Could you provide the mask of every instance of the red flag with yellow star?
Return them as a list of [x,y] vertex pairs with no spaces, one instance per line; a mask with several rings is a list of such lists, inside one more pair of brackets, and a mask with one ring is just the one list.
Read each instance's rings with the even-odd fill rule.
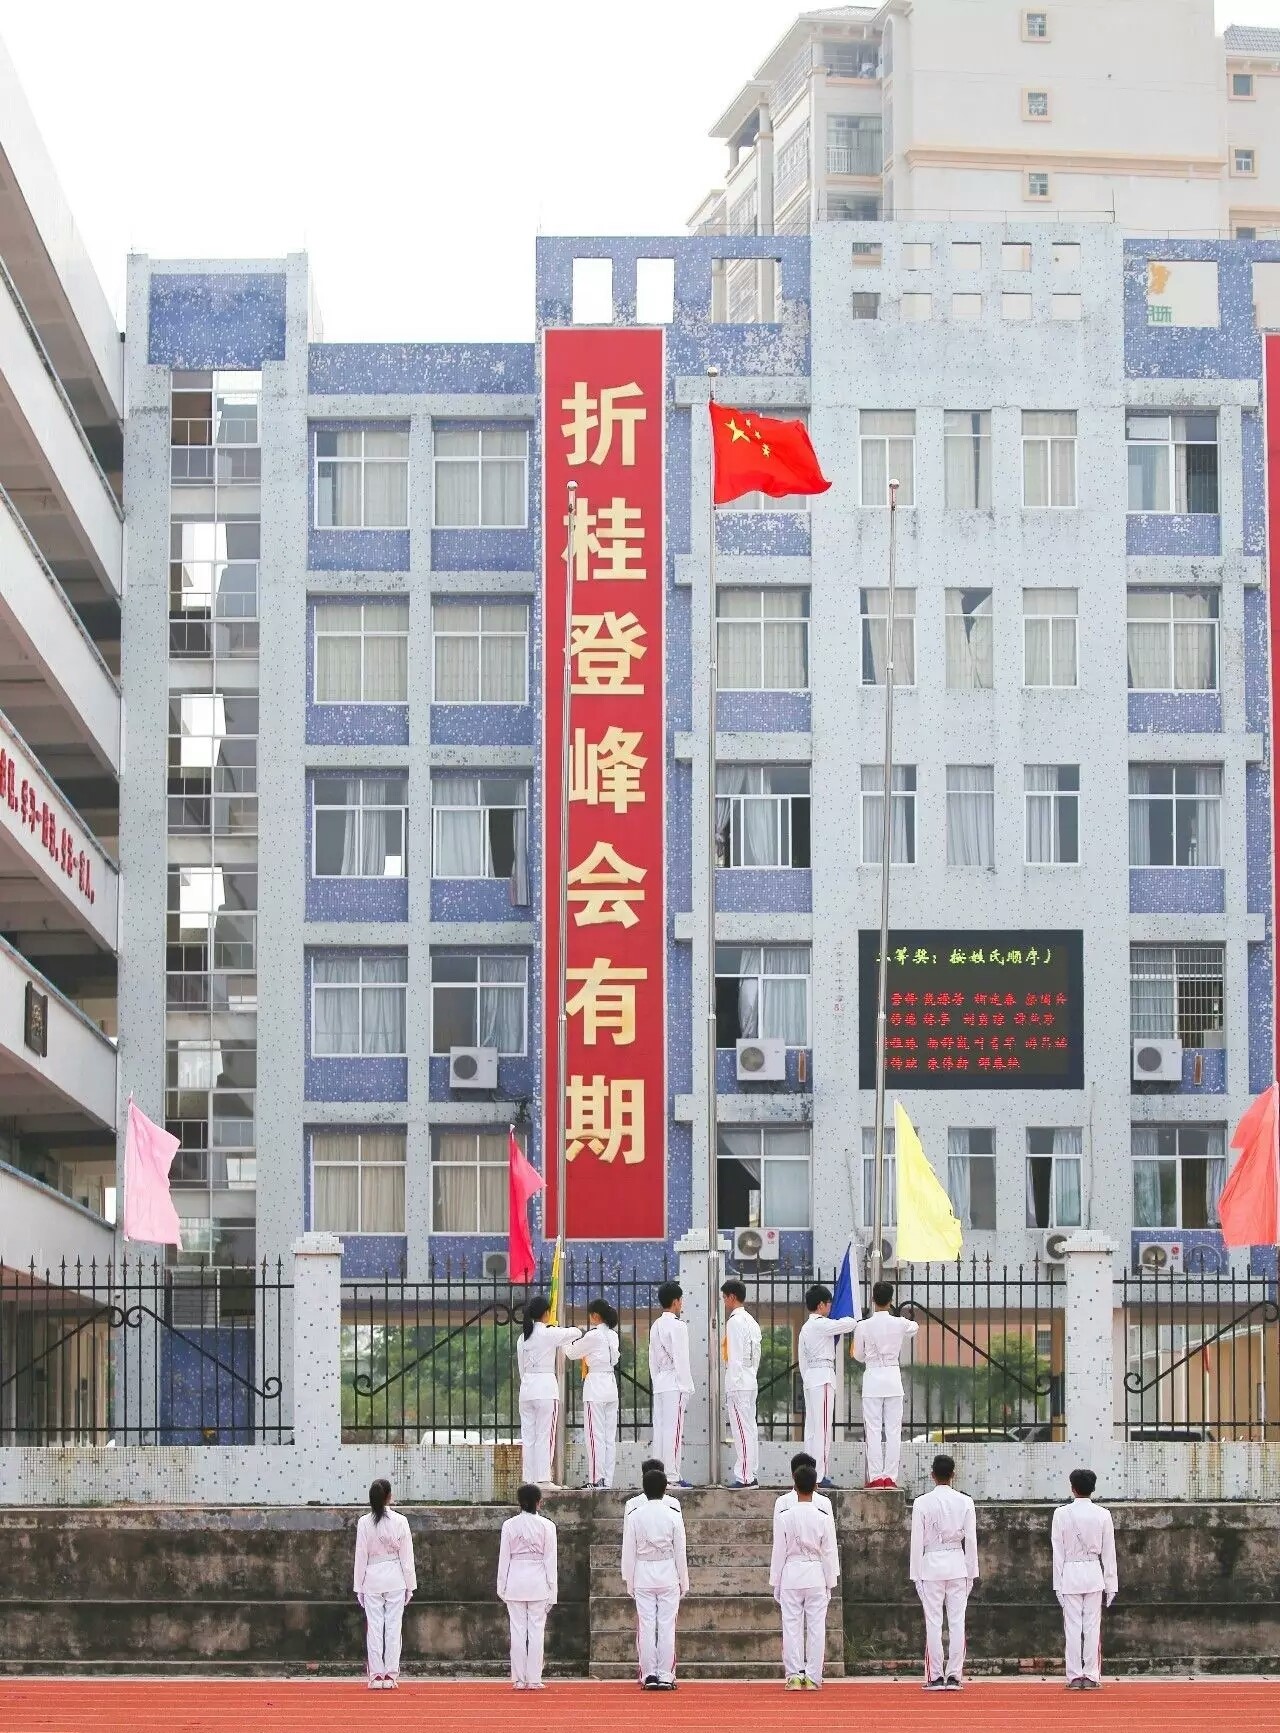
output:
[[715,505],[725,504],[749,492],[757,490],[772,497],[826,492],[831,484],[824,476],[803,421],[773,419],[713,401],[709,404],[713,445]]

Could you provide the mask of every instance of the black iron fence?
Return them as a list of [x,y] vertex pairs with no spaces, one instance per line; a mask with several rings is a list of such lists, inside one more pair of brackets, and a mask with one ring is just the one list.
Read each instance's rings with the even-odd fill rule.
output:
[[187,1267],[128,1260],[22,1271],[0,1266],[0,1445],[244,1444],[286,1442],[291,1432],[283,1403],[282,1356],[290,1338],[292,1285],[284,1281],[282,1264],[242,1268]]

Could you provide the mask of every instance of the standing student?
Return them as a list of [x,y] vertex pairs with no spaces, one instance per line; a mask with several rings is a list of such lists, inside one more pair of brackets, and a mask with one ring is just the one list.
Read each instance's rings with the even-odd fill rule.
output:
[[1068,1689],[1097,1689],[1101,1678],[1101,1618],[1103,1598],[1110,1607],[1119,1589],[1113,1523],[1110,1511],[1091,1502],[1098,1478],[1092,1470],[1078,1469],[1071,1473],[1072,1503],[1056,1509],[1052,1522],[1053,1586],[1062,1607],[1066,1645],[1065,1669]]
[[396,1689],[401,1658],[403,1610],[417,1587],[412,1538],[408,1521],[392,1508],[392,1487],[386,1479],[376,1479],[369,1488],[370,1511],[360,1517],[357,1530],[353,1589],[366,1617],[368,1688]]
[[506,1604],[509,1617],[512,1682],[515,1689],[541,1689],[546,1618],[558,1599],[557,1530],[552,1522],[538,1513],[542,1490],[528,1483],[517,1490],[520,1513],[506,1520],[502,1526],[496,1593]]
[[531,1296],[524,1308],[521,1338],[516,1345],[519,1374],[523,1481],[551,1490],[555,1485],[551,1478],[559,1409],[559,1387],[555,1360],[560,1347],[580,1337],[579,1329],[549,1326],[543,1321],[551,1303],[544,1295]]
[[[628,1499],[624,1506],[624,1520],[647,1502],[643,1490]],[[642,1481],[649,1472],[656,1470],[664,1473],[665,1465],[660,1459],[650,1458],[642,1462],[641,1469]],[[669,1493],[665,1493],[663,1500],[665,1505],[676,1512],[683,1519],[683,1509],[679,1500]]]
[[854,1330],[856,1321],[853,1317],[833,1319],[829,1316],[833,1297],[830,1288],[816,1283],[806,1291],[805,1303],[809,1316],[799,1333],[798,1358],[804,1391],[805,1411],[804,1448],[815,1458],[820,1488],[833,1485],[829,1470],[834,1414],[837,1345],[839,1337]]
[[653,1397],[654,1455],[663,1461],[672,1484],[685,1489],[691,1484],[681,1477],[681,1459],[686,1401],[695,1388],[691,1369],[687,1327],[681,1316],[683,1297],[681,1284],[668,1280],[659,1287],[657,1296],[662,1312],[651,1326],[649,1342],[649,1372]]
[[815,1504],[816,1469],[806,1463],[793,1471],[796,1502],[789,1508],[775,1509],[769,1583],[781,1608],[783,1664],[786,1689],[819,1689],[823,1681],[828,1603],[839,1574],[835,1525],[828,1502],[825,1511]]
[[893,1284],[881,1280],[872,1287],[873,1313],[857,1323],[851,1352],[865,1367],[862,1389],[865,1454],[865,1486],[878,1489],[895,1487],[900,1469],[903,1397],[900,1358],[903,1347],[918,1334],[918,1323],[895,1315],[890,1310],[893,1297]]
[[[816,1460],[806,1451],[802,1450],[793,1455],[790,1461],[790,1469],[793,1479],[797,1470],[805,1466],[816,1470]],[[781,1510],[793,1508],[798,1501],[794,1483],[792,1488],[780,1495],[775,1502],[774,1512],[775,1518]],[[830,1499],[823,1492],[815,1491],[813,1501],[815,1508],[831,1513],[832,1507]]]
[[[923,1607],[926,1632],[926,1689],[960,1689],[963,1683],[966,1606],[972,1586],[979,1574],[976,1543],[976,1519],[973,1499],[952,1489],[955,1464],[950,1455],[938,1454],[932,1464],[933,1489],[917,1498],[912,1507],[910,1573]],[[943,1664],[942,1631],[944,1606],[948,1625],[948,1649],[945,1670]]]
[[582,1361],[585,1369],[583,1388],[583,1427],[588,1466],[588,1487],[601,1489],[612,1488],[615,1470],[618,1414],[618,1389],[615,1370],[620,1358],[619,1340],[616,1329],[618,1314],[606,1300],[598,1297],[590,1302],[588,1308],[588,1330],[576,1341],[565,1346],[566,1358]]
[[665,1501],[667,1481],[662,1470],[651,1469],[644,1475],[644,1503],[624,1519],[621,1570],[627,1591],[636,1603],[638,1660],[641,1683],[645,1689],[675,1689],[675,1629],[680,1600],[689,1590],[684,1521]]
[[746,1287],[739,1279],[729,1279],[722,1286],[726,1316],[723,1356],[726,1364],[725,1381],[725,1400],[735,1451],[735,1465],[729,1485],[740,1488],[758,1485],[759,1444],[757,1416],[757,1378],[761,1352],[761,1329],[746,1308]]

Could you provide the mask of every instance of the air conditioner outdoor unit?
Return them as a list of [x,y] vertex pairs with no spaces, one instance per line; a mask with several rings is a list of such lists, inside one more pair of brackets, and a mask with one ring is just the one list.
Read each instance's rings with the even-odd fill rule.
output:
[[[881,1244],[881,1270],[897,1269],[899,1263],[895,1235],[889,1231],[882,1233]],[[872,1234],[868,1231],[859,1236],[861,1243],[864,1248],[867,1266],[869,1270],[871,1254],[870,1250]]]
[[736,1073],[738,1081],[786,1081],[786,1047],[782,1040],[744,1039],[736,1042]]
[[485,1254],[483,1262],[484,1275],[488,1279],[500,1282],[510,1280],[510,1266],[508,1253],[501,1251],[493,1251]]
[[778,1261],[780,1254],[780,1235],[777,1229],[766,1227],[748,1227],[734,1228],[732,1239],[732,1254],[734,1262],[755,1261]]
[[1182,1274],[1183,1268],[1183,1247],[1180,1241],[1172,1240],[1147,1241],[1135,1248],[1134,1265],[1138,1273],[1158,1275]]
[[1059,1264],[1065,1262],[1065,1247],[1070,1235],[1069,1231],[1054,1229],[1044,1233],[1042,1242],[1041,1259],[1045,1264]]
[[1178,1040],[1139,1038],[1133,1041],[1132,1074],[1134,1080],[1182,1082],[1182,1043]]
[[449,1055],[449,1084],[452,1089],[481,1090],[492,1090],[497,1088],[498,1050],[490,1047],[471,1048],[451,1047]]

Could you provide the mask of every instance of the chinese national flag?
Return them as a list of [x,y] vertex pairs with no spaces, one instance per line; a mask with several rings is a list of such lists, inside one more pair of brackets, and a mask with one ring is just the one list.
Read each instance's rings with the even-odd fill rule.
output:
[[1219,1198],[1219,1216],[1225,1244],[1229,1247],[1280,1245],[1280,1168],[1277,1157],[1277,1098],[1280,1088],[1275,1082],[1247,1110],[1232,1136],[1231,1147],[1242,1152]]
[[755,490],[772,497],[815,494],[827,491],[832,484],[825,478],[803,421],[773,419],[712,401],[709,405],[713,447],[714,475],[714,504],[722,505]]

